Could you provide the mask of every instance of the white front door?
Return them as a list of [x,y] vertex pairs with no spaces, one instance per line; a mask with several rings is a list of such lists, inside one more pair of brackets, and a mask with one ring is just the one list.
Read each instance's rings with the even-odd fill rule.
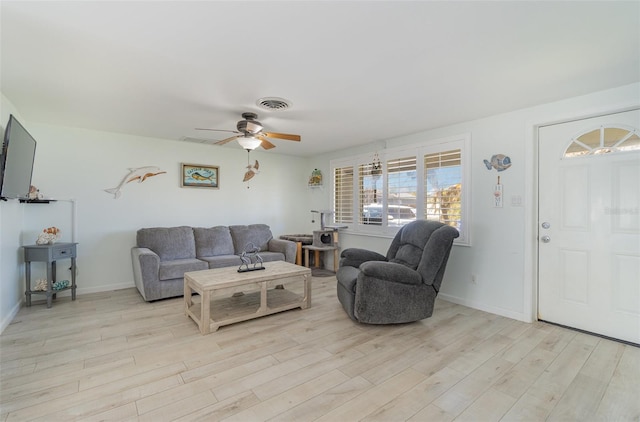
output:
[[576,328],[635,343],[640,345],[640,136],[640,110],[634,110],[595,118],[547,126],[539,128],[539,140],[538,291],[538,319]]

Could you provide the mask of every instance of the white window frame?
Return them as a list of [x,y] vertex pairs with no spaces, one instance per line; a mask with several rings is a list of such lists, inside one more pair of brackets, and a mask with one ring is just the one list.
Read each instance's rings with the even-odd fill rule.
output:
[[[436,139],[422,143],[409,145],[393,148],[388,148],[378,152],[382,167],[380,202],[383,204],[383,215],[387,215],[387,161],[394,159],[416,155],[416,214],[419,220],[424,217],[425,190],[425,180],[424,155],[456,149],[461,150],[461,218],[460,237],[453,242],[457,245],[471,246],[471,194],[471,169],[470,150],[471,134],[467,133],[448,137]],[[371,164],[375,151],[371,152],[333,160],[330,161],[332,184],[332,210],[335,206],[335,169],[353,166],[353,222],[348,223],[347,233],[392,238],[401,227],[388,226],[384,220],[382,225],[360,224],[358,216],[360,207],[358,171],[361,164]]]

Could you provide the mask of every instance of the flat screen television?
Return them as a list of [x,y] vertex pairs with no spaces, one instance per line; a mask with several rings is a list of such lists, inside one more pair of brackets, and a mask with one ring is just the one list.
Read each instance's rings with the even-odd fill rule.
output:
[[2,151],[0,158],[0,199],[4,200],[9,199],[21,199],[28,198],[31,183],[33,166],[36,147],[36,141],[18,121],[13,115],[10,115],[9,120],[6,126]]

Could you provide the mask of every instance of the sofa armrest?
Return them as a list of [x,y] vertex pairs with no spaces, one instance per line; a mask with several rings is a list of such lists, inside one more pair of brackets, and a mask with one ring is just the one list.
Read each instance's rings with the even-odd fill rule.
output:
[[358,248],[349,248],[342,251],[341,254],[340,267],[345,266],[351,266],[357,268],[364,262],[373,261],[386,261],[386,257],[376,252],[364,249]]
[[419,273],[401,264],[389,262],[371,261],[362,264],[360,267],[361,272],[367,277],[371,277],[390,282],[400,283],[412,285],[417,285],[422,284],[422,278]]
[[279,252],[285,254],[285,261],[289,263],[295,263],[296,258],[297,248],[296,243],[292,241],[282,239],[278,239],[272,238],[268,243],[268,250],[271,252]]
[[149,300],[147,298],[146,292],[151,290],[152,285],[159,282],[158,273],[159,275],[160,257],[149,248],[132,247],[131,251],[133,268],[134,281],[136,286],[145,300]]

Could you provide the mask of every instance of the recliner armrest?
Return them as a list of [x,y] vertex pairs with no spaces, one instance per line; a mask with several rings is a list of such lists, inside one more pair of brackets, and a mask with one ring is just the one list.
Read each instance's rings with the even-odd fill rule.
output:
[[419,285],[423,283],[422,278],[419,273],[401,264],[389,262],[371,261],[363,263],[360,267],[360,271],[367,277],[372,277],[386,281],[414,285]]
[[342,250],[341,255],[340,266],[350,266],[358,268],[362,263],[370,261],[386,261],[386,257],[376,252],[364,249],[358,248],[350,248]]

